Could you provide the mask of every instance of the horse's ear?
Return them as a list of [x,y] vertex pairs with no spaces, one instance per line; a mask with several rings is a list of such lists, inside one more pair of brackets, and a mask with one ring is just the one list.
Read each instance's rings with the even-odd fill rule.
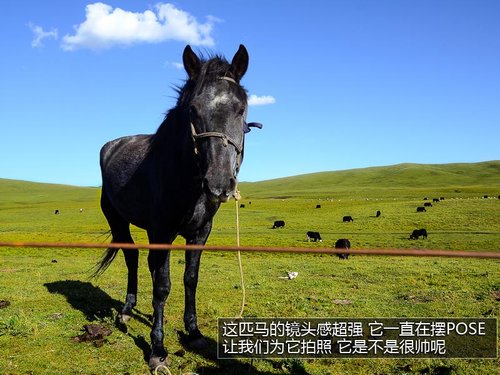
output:
[[183,64],[186,71],[187,72],[190,79],[195,79],[198,75],[201,67],[201,63],[199,58],[198,57],[193,51],[189,45],[187,45],[184,50],[183,55]]
[[249,60],[249,56],[247,50],[244,45],[240,45],[238,50],[234,56],[231,63],[231,71],[234,76],[236,81],[240,81],[246,71],[248,67]]

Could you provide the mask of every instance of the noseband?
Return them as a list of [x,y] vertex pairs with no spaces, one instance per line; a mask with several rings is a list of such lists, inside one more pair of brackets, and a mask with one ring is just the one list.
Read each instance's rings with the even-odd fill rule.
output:
[[[225,148],[229,144],[233,145],[237,152],[239,157],[242,153],[243,149],[243,145],[238,143],[227,135],[223,133],[217,132],[211,132],[197,133],[194,126],[191,121],[191,127],[192,135],[194,143],[194,151],[197,156],[199,153],[197,145],[197,140],[200,139],[213,137],[222,139],[223,144]],[[219,77],[220,80],[225,80],[238,85],[238,83],[233,79],[229,77]]]
[[233,145],[239,155],[242,153],[242,146],[232,139],[223,133],[217,132],[206,132],[198,134],[195,129],[193,124],[191,122],[191,127],[192,135],[194,142],[194,150],[195,154],[199,153],[196,143],[196,140],[200,139],[213,137],[222,139],[223,144],[226,148],[228,144]]

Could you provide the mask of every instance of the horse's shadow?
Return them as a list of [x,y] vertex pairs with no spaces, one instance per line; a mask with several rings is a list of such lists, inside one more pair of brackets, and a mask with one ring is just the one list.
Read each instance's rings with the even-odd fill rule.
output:
[[[114,321],[115,326],[122,332],[131,337],[138,348],[142,350],[145,362],[148,362],[151,348],[149,344],[142,335],[135,336],[127,332],[126,326],[119,321],[118,314],[121,310],[123,306],[122,302],[114,299],[98,287],[89,282],[84,282],[76,280],[65,280],[43,284],[50,293],[63,295],[72,308],[81,311],[89,322],[97,321],[102,322]],[[207,336],[208,348],[196,352],[206,359],[216,363],[218,367],[206,366],[201,366],[196,369],[196,373],[209,374],[249,374],[264,375],[269,373],[256,370],[251,361],[247,362],[234,359],[226,360],[221,360],[217,358],[217,342]],[[152,317],[142,313],[138,310],[134,308],[132,317],[149,327],[152,327],[151,321]],[[191,351],[187,338],[187,334],[181,331],[177,331],[180,343],[186,351]]]
[[[236,359],[219,359],[217,354],[218,342],[208,337],[205,337],[208,344],[207,348],[196,352],[199,355],[212,362],[216,363],[217,367],[200,365],[193,371],[198,374],[211,375],[220,375],[218,374],[233,375],[243,374],[252,375],[262,375],[273,374],[276,372],[260,371],[255,368],[251,359],[244,361]],[[184,331],[176,331],[181,344],[185,350],[189,351],[188,336]],[[277,361],[274,365],[280,366],[281,362]]]
[[[146,361],[147,361],[150,351],[150,346],[142,336],[135,336],[127,332],[126,325],[120,322],[119,317],[119,313],[123,307],[123,303],[113,298],[98,287],[89,282],[84,282],[76,280],[65,280],[43,284],[50,293],[63,295],[71,306],[75,309],[81,311],[89,322],[103,322],[114,321],[115,326],[122,332],[126,334],[133,339],[137,347],[142,350]],[[134,308],[132,316],[142,323],[150,327],[152,317],[144,314]]]
[[67,280],[63,281],[59,281],[43,284],[50,293],[63,295],[67,301],[73,308],[82,312],[88,321],[103,321],[111,319],[121,307],[122,303],[114,299],[99,288],[94,286],[89,282],[83,282],[76,280]]

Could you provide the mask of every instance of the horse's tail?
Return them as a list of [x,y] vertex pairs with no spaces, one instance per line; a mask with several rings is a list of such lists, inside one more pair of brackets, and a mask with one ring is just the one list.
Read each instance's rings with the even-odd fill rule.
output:
[[118,248],[108,248],[104,254],[100,262],[96,263],[92,270],[94,270],[91,276],[91,279],[96,278],[97,278],[103,274],[108,268],[111,264],[115,258],[117,254],[120,249]]

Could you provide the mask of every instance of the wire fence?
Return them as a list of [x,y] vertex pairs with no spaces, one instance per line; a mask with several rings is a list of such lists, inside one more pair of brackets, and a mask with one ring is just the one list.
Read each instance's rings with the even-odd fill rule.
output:
[[0,242],[0,247],[19,248],[81,248],[86,249],[111,248],[127,250],[128,249],[147,249],[160,251],[171,250],[216,251],[234,251],[249,252],[278,253],[296,253],[319,254],[352,254],[363,255],[396,256],[431,257],[483,258],[500,259],[500,250],[496,251],[471,251],[428,249],[350,249],[344,248],[340,249],[330,248],[280,247],[238,246],[204,245],[151,244],[117,243],[87,243],[65,242],[29,242],[14,241],[10,242]]

